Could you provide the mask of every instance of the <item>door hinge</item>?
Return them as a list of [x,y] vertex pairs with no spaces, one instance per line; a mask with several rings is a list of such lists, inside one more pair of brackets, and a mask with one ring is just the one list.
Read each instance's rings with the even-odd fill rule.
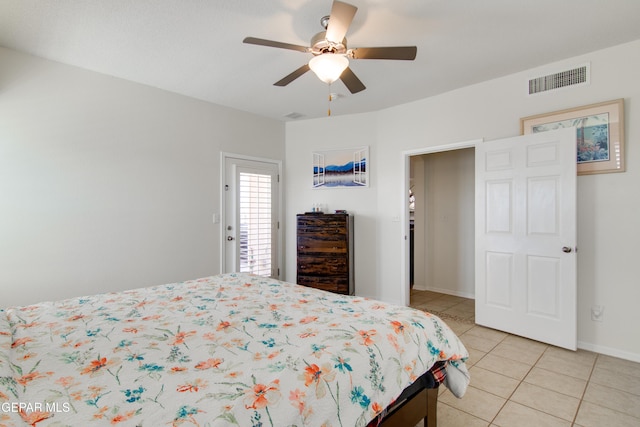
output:
[[228,191],[229,189],[229,185],[227,184],[226,183],[224,187],[225,191]]
[[280,176],[278,173],[277,177],[277,181],[279,184],[280,180]]

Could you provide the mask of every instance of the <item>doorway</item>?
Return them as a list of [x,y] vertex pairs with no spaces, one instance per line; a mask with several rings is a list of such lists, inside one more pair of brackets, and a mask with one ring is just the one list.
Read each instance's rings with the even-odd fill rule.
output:
[[475,182],[474,178],[475,146],[478,141],[470,141],[461,143],[424,149],[405,153],[406,165],[406,194],[412,193],[414,199],[412,209],[407,205],[407,224],[408,248],[405,252],[409,258],[409,271],[407,275],[412,281],[413,285],[406,296],[406,303],[412,305],[411,294],[422,295],[419,302],[424,302],[425,295],[435,298],[444,295],[473,299],[475,294],[474,273],[474,203]]
[[413,262],[413,289],[430,291],[467,298],[474,298],[474,266],[475,184],[474,169],[475,157],[473,147],[454,150],[411,156],[411,189],[416,205],[410,220],[413,227],[414,256],[421,262]]

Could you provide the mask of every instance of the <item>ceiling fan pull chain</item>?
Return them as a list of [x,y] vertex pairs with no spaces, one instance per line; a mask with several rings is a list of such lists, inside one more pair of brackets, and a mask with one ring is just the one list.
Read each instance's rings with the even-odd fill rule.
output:
[[331,83],[329,83],[328,86],[328,116],[331,116],[331,103],[332,99],[331,88]]

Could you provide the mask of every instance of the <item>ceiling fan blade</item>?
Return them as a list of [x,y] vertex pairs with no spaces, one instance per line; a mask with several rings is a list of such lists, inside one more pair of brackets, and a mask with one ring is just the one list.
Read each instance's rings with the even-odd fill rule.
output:
[[336,0],[333,3],[331,12],[325,36],[328,41],[336,43],[341,43],[345,36],[357,10],[355,6]]
[[265,46],[286,49],[298,51],[306,53],[310,51],[310,48],[303,46],[269,40],[252,37],[246,37],[243,41],[243,43]]
[[348,66],[343,72],[340,77],[340,78],[350,92],[354,94],[366,89],[366,87],[360,80],[353,72]]
[[276,86],[285,86],[304,74],[305,73],[310,70],[309,65],[305,64],[274,84]]
[[353,59],[379,59],[402,60],[414,60],[417,53],[417,46],[400,46],[398,47],[385,47],[357,48],[351,49],[351,55]]

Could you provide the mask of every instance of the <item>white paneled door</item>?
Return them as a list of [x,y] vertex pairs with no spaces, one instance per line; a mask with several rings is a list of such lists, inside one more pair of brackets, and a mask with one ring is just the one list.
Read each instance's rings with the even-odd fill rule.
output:
[[575,128],[480,143],[476,147],[476,323],[558,346],[575,350],[577,342],[576,235],[576,151]]
[[225,272],[246,272],[269,277],[279,278],[279,199],[279,164],[266,161],[230,157],[226,157],[224,163],[225,174],[224,185],[225,214],[224,221],[224,264]]

